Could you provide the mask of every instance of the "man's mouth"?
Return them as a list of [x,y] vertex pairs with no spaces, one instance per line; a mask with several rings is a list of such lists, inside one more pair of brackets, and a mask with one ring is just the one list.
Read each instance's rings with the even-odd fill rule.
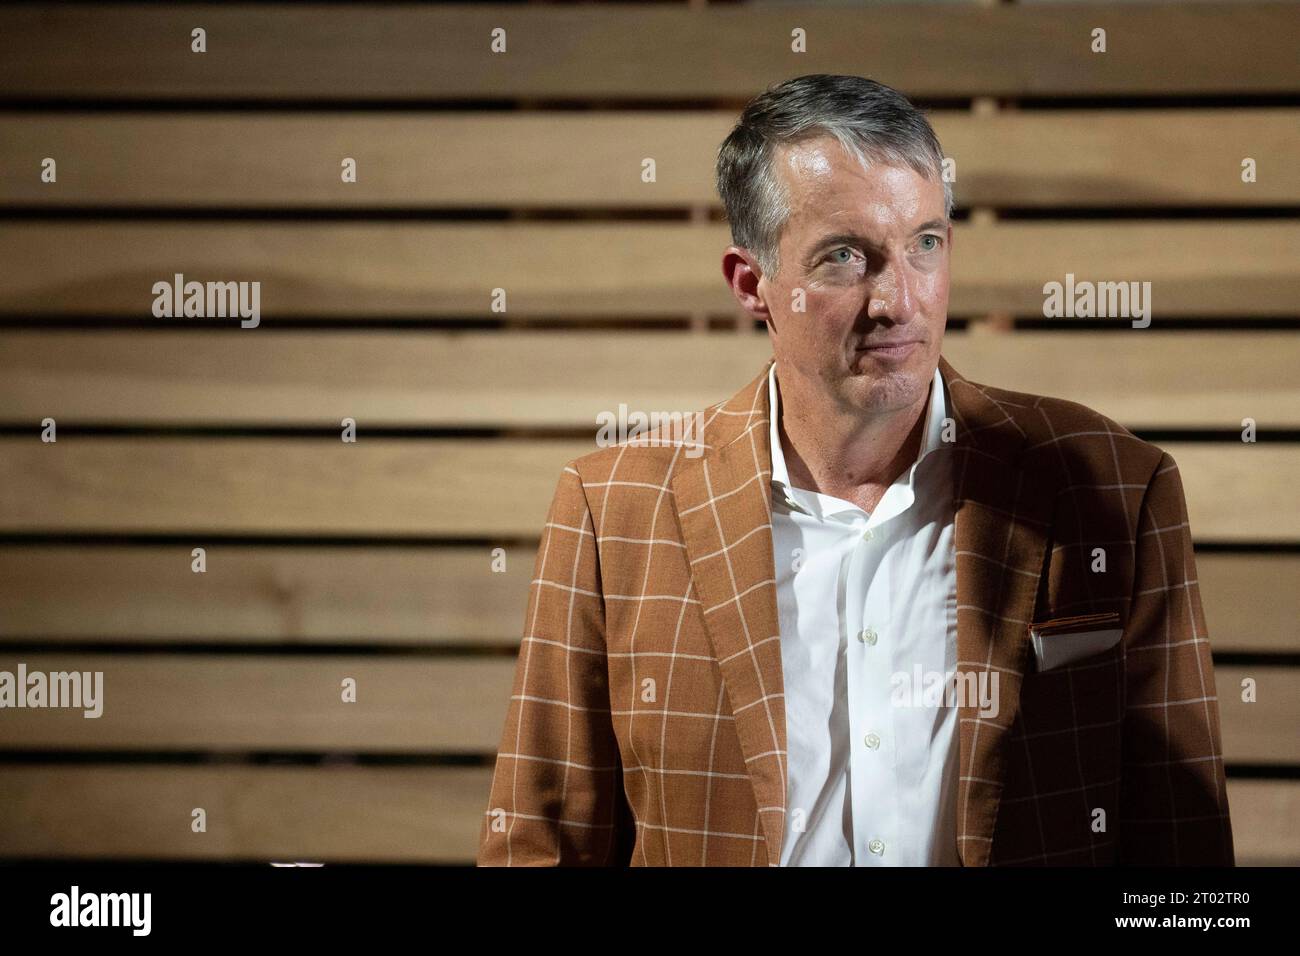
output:
[[921,343],[914,340],[899,342],[889,342],[874,344],[870,343],[864,346],[859,346],[857,351],[880,358],[893,359],[903,358],[911,354]]

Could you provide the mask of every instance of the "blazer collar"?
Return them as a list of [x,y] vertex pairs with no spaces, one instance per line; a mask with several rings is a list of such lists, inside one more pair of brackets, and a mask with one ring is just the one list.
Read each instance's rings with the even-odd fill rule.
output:
[[[947,400],[940,370],[936,369],[931,385],[922,424],[922,440],[917,457],[908,470],[909,485],[913,483],[915,468],[928,454],[942,447],[943,421],[947,414],[946,404]],[[769,410],[768,444],[771,454],[771,483],[783,491],[790,487],[788,471],[778,433],[778,419],[780,412],[780,402],[779,391],[773,362],[769,362],[767,369],[768,406]]]
[[[997,401],[985,387],[966,380],[941,356],[938,367],[946,388],[946,406],[955,426],[953,464],[957,605],[958,671],[997,688],[998,713],[984,716],[975,702],[959,707],[958,853],[964,865],[988,865],[1002,788],[1008,732],[1016,715],[1029,647],[1028,632],[1047,551],[1052,486],[1024,463],[1025,432],[1014,416],[1020,407]],[[673,477],[674,502],[704,619],[726,690],[759,809],[768,865],[779,865],[788,793],[785,715],[771,523],[771,457],[768,382],[772,359],[748,385],[706,414],[704,456],[682,460]]]

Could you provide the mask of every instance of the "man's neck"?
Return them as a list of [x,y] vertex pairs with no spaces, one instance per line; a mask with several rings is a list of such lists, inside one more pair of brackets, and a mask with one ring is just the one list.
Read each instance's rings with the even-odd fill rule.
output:
[[922,433],[930,392],[928,387],[919,402],[905,409],[874,414],[829,400],[821,390],[803,387],[803,381],[790,373],[783,377],[777,369],[780,417],[778,431],[791,485],[850,501],[869,513],[873,511],[891,484],[917,459],[924,437]]

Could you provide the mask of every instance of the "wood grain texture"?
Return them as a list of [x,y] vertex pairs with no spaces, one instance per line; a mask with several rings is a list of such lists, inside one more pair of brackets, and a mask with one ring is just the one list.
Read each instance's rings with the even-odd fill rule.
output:
[[[68,436],[53,444],[42,443],[33,431],[32,438],[0,437],[0,484],[11,493],[0,501],[0,533],[127,534],[179,533],[192,536],[197,547],[205,534],[254,535],[358,535],[532,538],[539,534],[561,470],[566,462],[596,449],[595,441],[511,439],[364,439],[352,444],[316,438],[146,438]],[[1161,442],[1180,467],[1194,536],[1200,541],[1261,543],[1300,541],[1300,508],[1291,488],[1300,465],[1300,448],[1291,443]]]
[[438,440],[362,439],[355,443],[306,438],[134,439],[88,437],[45,445],[37,440],[0,438],[0,483],[17,492],[0,501],[0,531],[186,533],[200,547],[204,534],[365,535],[475,537],[538,535],[563,465],[596,447],[593,441],[457,439]]
[[[117,221],[74,220],[0,222],[0,314],[29,319],[62,314],[118,316],[167,323],[153,317],[154,285],[182,274],[186,281],[258,281],[263,324],[305,317],[468,317],[480,319],[614,316],[640,318],[678,316],[698,310],[733,316],[741,311],[719,274],[721,257],[731,240],[726,225],[671,223],[606,223],[432,224],[415,221],[341,223]],[[1293,265],[1300,250],[1300,220],[1272,219],[1264,221],[1213,220],[1034,222],[959,225],[954,228],[950,315],[1001,311],[1042,318],[1047,282],[1150,282],[1152,322],[1181,315],[1219,317],[1296,315],[1300,278]],[[1082,319],[1078,322],[1130,328],[1128,318]],[[506,312],[494,311],[494,289],[506,290]],[[239,329],[237,318],[209,318],[215,327]]]
[[[488,547],[304,547],[224,545],[207,546],[207,572],[198,575],[191,570],[190,548],[178,545],[0,545],[0,642],[156,643],[193,644],[251,643],[518,647],[536,548],[523,546],[504,549],[505,572],[494,572]],[[1283,553],[1203,553],[1197,556],[1198,576],[1212,644],[1216,652],[1296,653],[1300,648],[1295,622],[1300,619],[1300,556]]]
[[[689,413],[720,401],[753,378],[772,354],[768,336],[674,332],[511,331],[507,332],[279,331],[270,328],[226,331],[65,330],[0,332],[0,418],[17,426],[52,417],[61,424],[337,427],[345,416],[367,427],[563,427],[595,430],[600,414],[617,412],[620,403],[633,410]],[[1239,429],[1247,416],[1265,430],[1300,428],[1300,395],[1293,373],[1300,365],[1300,337],[1290,332],[1161,332],[1133,329],[1114,333],[1020,331],[1001,336],[948,332],[942,352],[962,374],[977,382],[1081,402],[1133,429]]]
[[[0,763],[0,788],[6,795],[6,813],[0,815],[0,858],[40,858],[278,862],[364,862],[468,864],[475,860],[480,816],[486,811],[491,769],[476,767],[371,767],[338,763],[306,767],[98,765],[44,767]],[[206,833],[193,833],[191,814],[196,807],[206,812]]]
[[192,572],[191,548],[182,545],[0,546],[0,640],[38,639],[122,643],[250,643],[518,647],[525,620],[525,608],[536,547],[503,548],[504,571],[494,571],[494,549],[486,546],[403,547],[255,546],[208,544],[204,573]]
[[[1296,731],[1300,724],[1300,669],[1289,666],[1234,666],[1215,666],[1215,682],[1219,703],[1225,761],[1229,763],[1286,766],[1300,762],[1300,735]],[[1248,702],[1243,699],[1244,681],[1254,681],[1256,700]]]
[[[19,661],[30,671],[102,673],[102,716],[86,718],[83,709],[6,709],[0,727],[0,750],[36,750],[255,751],[479,754],[496,752],[503,726],[515,667],[514,656],[439,656],[184,654],[151,653],[147,654],[0,654],[0,669],[16,674]],[[343,700],[344,680],[355,681],[356,701]]]
[[[431,753],[493,753],[498,746],[516,666],[513,656],[428,658],[334,655],[26,654],[0,653],[0,669],[15,673],[20,660],[31,671],[103,672],[102,717],[86,718],[81,709],[12,709],[0,725],[0,750],[131,750]],[[1225,759],[1232,763],[1288,765],[1300,762],[1300,670],[1289,666],[1216,666]],[[341,701],[342,682],[349,677],[357,682],[357,702]],[[1257,701],[1241,701],[1242,680],[1255,680]]]
[[[308,862],[474,863],[480,821],[487,808],[491,768],[326,766],[322,767],[210,767],[112,766],[37,767],[0,764],[0,782],[13,812],[0,815],[0,857],[40,859],[197,860]],[[1234,779],[1227,781],[1238,866],[1300,864],[1300,830],[1279,824],[1300,815],[1300,782]],[[190,829],[191,811],[198,806],[207,811],[207,833],[195,834]]]
[[[1288,4],[1201,3],[1185,5],[1090,4],[1062,7],[956,5],[872,7],[869,16],[807,5],[696,9],[681,4],[576,6],[461,5],[198,5],[180,10],[121,5],[6,9],[0,24],[0,85],[13,97],[112,97],[120,99],[329,100],[433,101],[450,98],[747,98],[788,75],[861,72],[868,49],[872,76],[913,96],[1274,93],[1300,88],[1300,72],[1289,37],[1295,36],[1296,12]],[[1091,30],[1104,20],[1110,40],[1104,56],[1090,50]],[[200,24],[209,34],[207,54],[190,53],[190,30]],[[807,53],[790,53],[794,28],[807,32]],[[506,30],[507,53],[491,52],[491,30]]]
[[[337,209],[607,208],[672,209],[701,205],[720,210],[713,169],[717,149],[737,119],[728,111],[532,111],[519,113],[389,112],[336,113],[306,110],[288,113],[199,112],[51,113],[0,111],[0,205],[22,208]],[[1272,108],[1017,111],[985,116],[939,109],[929,116],[946,154],[955,164],[954,194],[958,206],[1053,207],[1222,205],[1244,207],[1300,203],[1300,177],[1288,173],[1290,157],[1300,151],[1300,110]],[[38,160],[49,155],[59,162],[57,185],[40,182]],[[357,181],[342,183],[340,165],[345,157],[357,161]],[[1241,162],[1255,159],[1259,178],[1242,182]],[[655,181],[642,181],[642,161],[655,160]]]

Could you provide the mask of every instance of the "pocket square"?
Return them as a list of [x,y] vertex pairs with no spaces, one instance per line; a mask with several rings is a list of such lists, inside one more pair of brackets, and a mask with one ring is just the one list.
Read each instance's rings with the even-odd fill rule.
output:
[[1119,613],[1111,612],[1052,619],[1029,624],[1029,631],[1039,671],[1050,670],[1108,650],[1120,641],[1123,633]]

